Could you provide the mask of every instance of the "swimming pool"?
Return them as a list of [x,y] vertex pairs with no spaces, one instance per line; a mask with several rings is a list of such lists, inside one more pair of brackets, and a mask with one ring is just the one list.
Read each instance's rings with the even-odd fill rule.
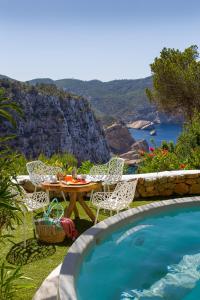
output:
[[[195,300],[199,299],[200,291],[200,209],[199,202],[193,203],[187,200],[179,204],[168,206],[166,201],[163,209],[155,210],[143,208],[143,211],[136,213],[134,218],[131,218],[131,212],[128,210],[129,217],[125,223],[122,216],[123,226],[116,226],[106,235],[98,237],[94,246],[94,244],[86,251],[77,271],[75,282],[76,298],[82,300],[108,300],[117,299],[126,300],[130,299],[137,300],[158,300],[162,299],[169,300]],[[112,218],[118,218],[120,215]]]

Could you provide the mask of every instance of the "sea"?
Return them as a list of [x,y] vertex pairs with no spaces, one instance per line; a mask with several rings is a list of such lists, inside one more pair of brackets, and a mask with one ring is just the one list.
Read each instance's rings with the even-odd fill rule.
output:
[[175,144],[177,141],[177,139],[182,131],[183,128],[181,124],[157,124],[155,125],[156,135],[152,136],[150,135],[150,131],[146,130],[134,129],[129,129],[130,132],[135,140],[138,141],[136,140],[146,139],[149,145],[150,146],[154,147],[155,145],[158,147],[160,146],[163,140],[168,141],[173,141]]
[[[135,140],[138,141],[136,140],[146,139],[150,147],[159,147],[164,139],[166,142],[172,141],[176,143],[178,138],[182,131],[183,127],[181,124],[157,124],[155,125],[154,126],[156,131],[156,135],[152,136],[150,135],[150,131],[147,130],[133,129],[130,128],[129,130]],[[128,174],[133,174],[137,172],[137,167],[135,166],[130,166],[127,171]]]

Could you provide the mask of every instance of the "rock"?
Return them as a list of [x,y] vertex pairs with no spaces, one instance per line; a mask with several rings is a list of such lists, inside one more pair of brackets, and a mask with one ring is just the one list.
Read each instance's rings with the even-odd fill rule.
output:
[[129,151],[125,153],[120,155],[121,158],[125,159],[125,164],[130,165],[128,166],[133,166],[139,164],[141,160],[140,155],[135,151]]
[[115,123],[105,129],[106,138],[109,146],[112,153],[115,154],[119,155],[121,158],[125,159],[125,163],[128,165],[137,165],[141,161],[140,157],[139,150],[145,151],[145,152],[149,150],[149,148],[148,144],[146,140],[143,140],[135,141],[131,134],[125,125],[121,123]]
[[144,138],[143,140],[139,140],[133,144],[131,146],[131,150],[135,150],[136,151],[141,150],[145,152],[148,152],[149,150],[149,146],[146,140]]
[[35,159],[42,153],[49,157],[56,153],[71,153],[77,158],[79,162],[89,160],[95,163],[100,163],[107,162],[110,157],[110,153],[103,129],[92,111],[88,102],[85,98],[69,94],[56,88],[55,86],[38,86],[34,87],[15,81],[12,82],[0,80],[0,87],[3,87],[10,98],[13,99],[23,108],[24,118],[16,117],[17,125],[16,129],[11,128],[5,121],[0,123],[0,133],[7,135],[15,134],[16,138],[11,140],[10,144],[15,150],[23,153],[28,158]]
[[128,129],[129,128],[138,129],[150,130],[154,129],[154,123],[150,121],[146,120],[140,120],[127,124]]
[[151,124],[145,125],[145,126],[140,129],[142,130],[154,130],[155,128],[153,123],[149,123]]
[[125,153],[120,155],[121,158],[131,160],[140,159],[140,155],[135,151],[129,151]]
[[192,194],[199,194],[200,192],[200,184],[195,184],[191,186],[190,189],[189,193]]
[[127,160],[126,158],[125,163],[126,165],[130,166],[134,166],[138,165],[141,161],[141,159],[137,159]]
[[181,184],[176,184],[174,191],[176,193],[182,195],[183,194],[187,194],[189,191],[189,186],[188,185],[184,183],[179,183]]
[[126,126],[120,123],[116,123],[106,128],[105,133],[108,144],[112,153],[117,154],[121,154],[126,152],[130,150],[131,145],[135,143],[135,141]]

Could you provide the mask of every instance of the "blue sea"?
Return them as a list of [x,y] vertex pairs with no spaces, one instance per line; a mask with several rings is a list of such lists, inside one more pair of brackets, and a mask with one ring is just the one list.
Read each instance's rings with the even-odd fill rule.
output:
[[[146,130],[133,129],[129,129],[129,130],[134,138],[135,140],[146,139],[148,143],[150,146],[154,146],[154,144],[155,142],[156,146],[160,146],[162,141],[164,140],[169,141],[174,141],[172,142],[176,143],[178,137],[182,131],[182,125],[178,124],[156,124],[155,127],[157,135],[153,136],[150,135],[150,131]],[[153,143],[152,140],[154,141]]]

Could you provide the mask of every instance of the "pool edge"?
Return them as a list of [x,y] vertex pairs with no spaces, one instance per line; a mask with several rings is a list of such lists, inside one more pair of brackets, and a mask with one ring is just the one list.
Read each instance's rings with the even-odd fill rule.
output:
[[82,262],[85,256],[92,246],[96,244],[113,230],[131,222],[136,221],[146,216],[151,215],[164,209],[170,208],[171,206],[176,207],[184,207],[191,206],[200,205],[200,195],[195,197],[190,197],[178,198],[169,200],[165,200],[144,205],[124,211],[116,215],[106,219],[94,226],[85,231],[73,244],[69,249],[67,254],[64,259],[61,269],[59,277],[58,290],[58,299],[63,300],[77,300],[76,287],[76,278]]

